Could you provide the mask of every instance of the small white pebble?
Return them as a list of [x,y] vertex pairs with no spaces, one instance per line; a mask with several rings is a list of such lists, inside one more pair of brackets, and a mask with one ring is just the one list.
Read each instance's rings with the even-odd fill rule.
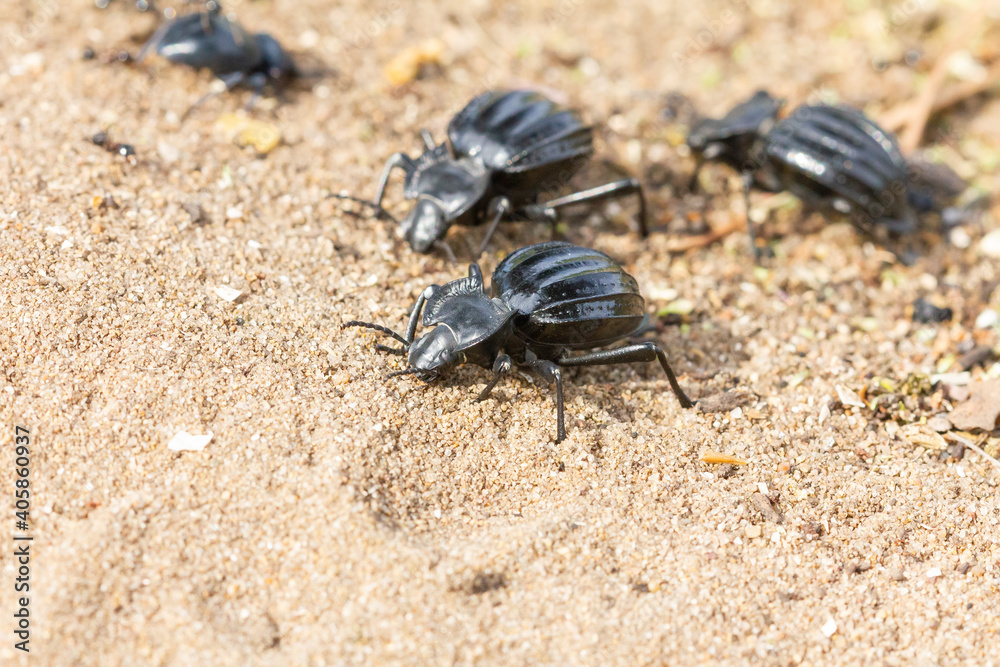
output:
[[1000,258],[1000,229],[989,232],[981,240],[979,246],[979,250],[982,255],[993,258]]
[[741,419],[743,415],[743,411],[741,407],[736,407],[738,408],[733,409],[730,413],[731,418],[735,420],[737,419]]
[[838,384],[835,387],[839,399],[843,405],[863,408],[867,407],[863,400],[854,392]]
[[831,618],[822,626],[821,630],[824,635],[828,638],[832,637],[836,633],[838,628],[835,620]]
[[942,571],[938,568],[935,567],[928,570],[926,574],[927,578],[932,579],[936,578],[942,575]]
[[819,414],[819,423],[822,424],[828,419],[830,418],[831,414],[828,404],[824,402]]
[[938,288],[938,281],[936,277],[928,273],[923,273],[918,278],[918,283],[924,290],[932,291]]
[[679,297],[679,293],[676,289],[667,287],[654,287],[647,290],[649,300],[656,301],[672,302]]
[[579,69],[582,74],[589,78],[593,78],[599,75],[601,70],[599,63],[592,58],[586,57],[579,62]]
[[204,435],[193,435],[183,431],[179,431],[168,443],[168,449],[172,451],[202,451],[205,447],[213,438],[213,434],[209,433]]
[[994,309],[984,309],[976,319],[975,324],[975,329],[987,329],[996,326],[1000,321],[1000,315]]
[[961,227],[956,227],[949,231],[948,238],[950,244],[960,249],[965,249],[969,248],[973,240],[966,230]]
[[762,482],[758,482],[757,485],[759,492],[763,495],[767,496],[768,494],[768,488],[766,484]]
[[180,158],[181,154],[180,150],[176,146],[164,141],[159,141],[156,148],[157,153],[164,162],[169,164],[175,162]]
[[229,207],[226,211],[226,217],[231,220],[235,220],[243,218],[243,212],[242,208],[238,207]]
[[231,303],[237,301],[243,294],[241,291],[225,285],[221,285],[214,288],[214,292],[221,298],[226,301]]
[[309,29],[303,32],[299,37],[299,43],[302,49],[313,49],[319,42],[319,35],[317,31]]

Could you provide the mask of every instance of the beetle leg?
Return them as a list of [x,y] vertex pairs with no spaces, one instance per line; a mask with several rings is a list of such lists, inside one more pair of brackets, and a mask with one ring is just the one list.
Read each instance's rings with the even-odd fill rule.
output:
[[414,338],[416,329],[420,320],[421,313],[426,300],[432,296],[438,288],[437,286],[429,286],[422,292],[412,310],[406,331],[405,337],[405,341],[407,348]]
[[634,193],[638,195],[639,203],[639,226],[642,237],[648,236],[647,209],[645,198],[641,184],[635,178],[629,178],[554,199],[544,204],[544,208],[556,210],[566,206],[620,197]]
[[451,263],[453,264],[457,263],[457,258],[453,250],[449,244],[441,238],[433,242],[433,246],[443,252]]
[[489,382],[474,401],[480,402],[486,399],[490,394],[493,389],[504,375],[510,371],[511,367],[511,358],[506,354],[500,354],[496,359],[493,366],[493,376]]
[[252,110],[262,95],[267,82],[267,75],[263,73],[256,73],[245,78],[244,83],[251,88],[252,94],[245,107],[248,112]]
[[510,201],[505,197],[500,196],[493,199],[489,204],[487,214],[493,216],[486,233],[481,243],[476,256],[477,258],[481,257],[495,232],[501,220],[508,215],[512,208]]
[[741,176],[745,207],[746,226],[750,244],[755,260],[755,264],[759,264],[762,256],[761,251],[756,242],[756,232],[755,225],[751,218],[750,201],[750,193],[754,178],[753,172],[745,171]]
[[[224,84],[227,91],[232,89],[244,82],[246,79],[246,74],[243,72],[234,72],[229,74],[219,77]],[[188,108],[181,117],[182,122],[194,111],[210,98],[218,95],[220,91],[209,91]]]
[[392,354],[396,356],[404,356],[408,353],[405,348],[396,348],[388,346],[381,344],[376,344],[376,350],[387,353]]
[[385,166],[377,187],[374,202],[376,205],[381,206],[381,204],[391,171],[397,167],[401,168],[409,174],[415,167],[415,163],[410,157],[403,153],[396,153],[390,157]]
[[702,155],[698,155],[696,158],[695,168],[690,178],[688,185],[688,189],[691,194],[697,194],[699,189],[699,178],[700,172],[703,167],[705,160]]
[[672,390],[678,399],[682,407],[689,408],[694,405],[681,388],[662,348],[652,342],[628,345],[615,349],[595,352],[574,357],[561,357],[556,360],[556,364],[565,367],[608,365],[613,364],[658,361],[666,374]]
[[214,32],[213,27],[210,19],[211,15],[208,11],[201,13],[201,23],[203,31],[207,34],[211,34]]
[[528,355],[523,365],[538,373],[546,380],[556,385],[557,429],[557,442],[560,442],[566,438],[564,419],[564,401],[563,386],[561,370],[557,364],[551,361],[543,360],[539,360],[532,355]]
[[436,147],[433,137],[429,130],[424,127],[421,131],[421,136],[427,150],[430,151],[434,150]]

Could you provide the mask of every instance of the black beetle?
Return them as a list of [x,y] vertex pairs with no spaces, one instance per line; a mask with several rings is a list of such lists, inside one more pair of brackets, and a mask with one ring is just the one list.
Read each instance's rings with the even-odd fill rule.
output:
[[[141,61],[151,49],[172,62],[199,68],[207,68],[224,83],[227,90],[243,84],[255,91],[251,104],[269,82],[279,89],[299,74],[296,64],[274,37],[266,33],[249,34],[241,25],[221,15],[219,4],[209,3],[209,8],[205,11],[178,17],[162,24],[141,49],[135,61]],[[214,93],[208,93],[197,101],[184,115],[196,108]]]
[[[365,327],[387,335],[402,343],[402,349],[378,345],[379,350],[408,357],[408,369],[392,373],[388,377],[411,374],[429,383],[459,364],[472,363],[493,370],[493,376],[475,400],[483,401],[514,364],[528,368],[556,385],[557,441],[565,439],[563,392],[561,368],[625,363],[659,361],[678,400],[685,409],[694,405],[679,385],[662,348],[651,341],[569,357],[568,351],[597,348],[626,338],[643,329],[647,318],[636,281],[606,254],[563,242],[549,242],[523,247],[504,258],[494,271],[489,296],[485,290],[479,264],[471,264],[468,277],[439,286],[431,285],[417,299],[404,336],[377,324],[358,321],[347,321],[342,327]],[[418,322],[435,328],[414,340]]]
[[[768,192],[790,191],[808,206],[845,213],[857,228],[872,237],[878,225],[896,237],[917,230],[916,209],[931,209],[931,200],[921,190],[911,165],[902,154],[894,136],[858,110],[846,106],[821,104],[800,106],[780,121],[777,116],[785,103],[760,90],[747,101],[735,107],[721,119],[704,118],[693,125],[687,141],[698,162],[690,186],[695,188],[699,171],[705,161],[721,161],[741,172],[746,208],[749,214],[749,192],[752,187]],[[755,253],[759,252],[754,239],[754,227],[748,216],[747,227]]]
[[584,124],[578,112],[561,107],[535,91],[490,91],[477,96],[449,122],[448,130],[449,144],[436,145],[428,130],[421,133],[427,151],[415,160],[403,153],[396,153],[387,161],[377,187],[374,202],[364,202],[384,214],[381,204],[391,171],[399,167],[405,172],[404,197],[417,201],[400,226],[400,232],[414,251],[423,253],[440,244],[452,224],[477,225],[490,221],[479,250],[480,255],[502,219],[516,217],[556,223],[559,208],[636,193],[639,200],[639,226],[643,236],[648,235],[645,198],[639,181],[630,178],[538,203],[539,194],[563,187],[587,162],[594,152],[592,127]]

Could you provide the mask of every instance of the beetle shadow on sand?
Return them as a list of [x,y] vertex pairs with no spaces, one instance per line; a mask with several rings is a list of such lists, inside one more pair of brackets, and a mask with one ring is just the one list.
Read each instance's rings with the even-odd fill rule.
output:
[[[454,513],[489,518],[506,506],[526,502],[524,476],[535,477],[538,484],[566,470],[566,461],[580,457],[580,451],[598,456],[607,438],[624,431],[644,435],[640,422],[670,424],[684,416],[658,363],[565,368],[563,376],[567,413],[567,440],[556,444],[555,387],[527,370],[511,373],[484,402],[473,401],[490,377],[489,371],[465,365],[430,385],[411,378],[392,379],[389,403],[397,407],[386,411],[381,420],[390,425],[353,444],[344,453],[344,476],[373,520],[390,529],[416,535],[433,529],[441,514]],[[746,355],[728,329],[706,318],[696,318],[685,333],[677,326],[665,325],[630,342],[655,341],[664,348],[685,390],[696,400],[742,385],[740,366]]]

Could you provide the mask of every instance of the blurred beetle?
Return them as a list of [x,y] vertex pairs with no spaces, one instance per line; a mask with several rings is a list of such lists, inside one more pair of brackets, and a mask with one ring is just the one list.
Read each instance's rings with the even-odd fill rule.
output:
[[961,192],[952,183],[946,184],[918,163],[909,161],[902,155],[895,137],[860,111],[843,105],[818,104],[800,106],[782,120],[778,116],[785,102],[759,90],[747,101],[735,107],[720,119],[704,118],[694,124],[686,141],[696,157],[697,165],[691,181],[691,189],[695,190],[700,169],[708,161],[722,162],[741,173],[747,216],[747,228],[755,254],[759,257],[754,225],[749,218],[749,195],[751,188],[773,193],[789,190],[808,206],[845,214],[858,229],[874,238],[877,227],[884,228],[895,238],[917,231],[917,213],[932,211],[943,212],[943,206]]
[[[142,61],[151,50],[174,63],[182,64],[195,68],[207,68],[225,84],[226,91],[242,85],[253,90],[250,107],[269,83],[279,91],[290,81],[298,76],[299,72],[293,60],[274,37],[266,33],[249,34],[241,25],[221,15],[219,4],[210,3],[205,11],[178,17],[163,23],[141,49],[136,58],[137,62]],[[185,112],[185,116],[215,93],[209,92],[201,98]]]
[[425,253],[441,243],[451,225],[489,225],[478,252],[482,254],[501,220],[519,218],[557,223],[558,213],[563,207],[635,194],[639,202],[639,228],[644,237],[648,234],[645,198],[640,183],[631,177],[539,203],[540,194],[563,187],[589,160],[594,151],[592,127],[584,124],[578,112],[561,107],[537,92],[526,90],[486,92],[476,97],[452,119],[448,127],[449,144],[436,144],[428,131],[421,132],[427,151],[416,160],[400,152],[390,157],[380,178],[373,203],[343,195],[332,196],[364,202],[388,217],[381,204],[391,172],[397,167],[405,172],[404,197],[417,202],[400,224],[400,232],[415,252]]

